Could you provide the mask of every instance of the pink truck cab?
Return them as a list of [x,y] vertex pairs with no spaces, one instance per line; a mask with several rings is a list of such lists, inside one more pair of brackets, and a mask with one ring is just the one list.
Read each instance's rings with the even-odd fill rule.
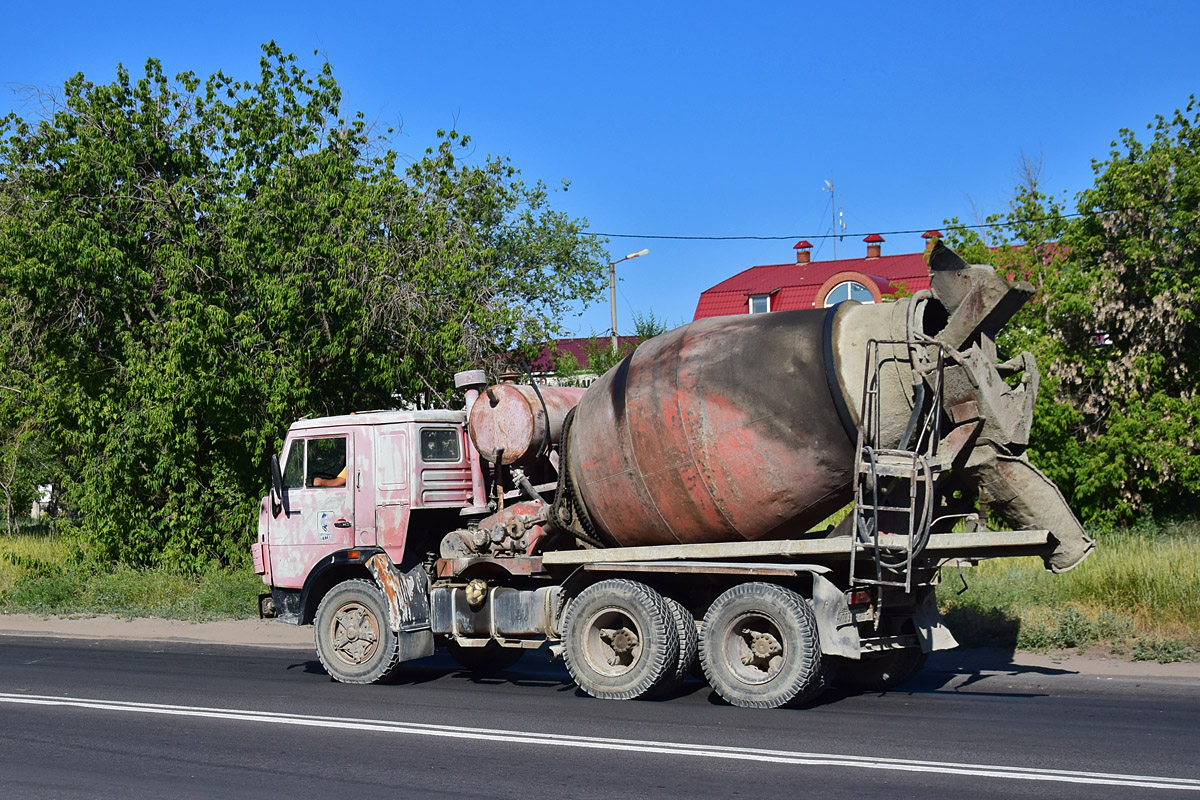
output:
[[[413,517],[454,527],[460,510],[472,504],[472,464],[462,411],[431,411],[381,411],[298,421],[292,425],[285,439],[278,467],[283,489],[282,497],[265,497],[260,506],[257,540],[252,549],[255,569],[272,588],[271,601],[279,618],[301,624],[309,623],[316,608],[304,602],[307,594],[318,600],[322,575],[334,580],[363,555],[384,551],[395,564],[403,564]],[[281,513],[272,513],[273,502]]]

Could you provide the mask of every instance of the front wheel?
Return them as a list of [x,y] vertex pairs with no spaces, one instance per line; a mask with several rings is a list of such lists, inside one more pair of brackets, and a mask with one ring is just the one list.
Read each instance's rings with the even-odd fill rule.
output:
[[314,641],[319,659],[330,676],[342,683],[363,684],[378,682],[389,676],[399,664],[399,640],[387,623],[386,602],[382,593],[373,583],[356,579],[339,583],[327,593],[318,607],[314,621]]
[[736,707],[771,708],[804,702],[825,689],[826,663],[820,652],[815,616],[808,602],[796,592],[778,585],[759,582],[749,582],[735,586],[719,596],[705,615],[700,636],[700,657],[705,676],[718,695]]

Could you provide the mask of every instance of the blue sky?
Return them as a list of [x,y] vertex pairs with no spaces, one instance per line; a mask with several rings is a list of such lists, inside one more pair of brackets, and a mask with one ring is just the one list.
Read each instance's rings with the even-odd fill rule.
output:
[[[1155,114],[1169,114],[1200,87],[1200,2],[1091,2],[967,3],[494,3],[55,3],[19,3],[6,10],[5,46],[0,51],[0,112],[21,108],[17,86],[53,89],[78,70],[97,83],[111,80],[118,61],[137,72],[149,55],[162,59],[167,70],[255,76],[262,42],[273,39],[315,70],[314,48],[330,59],[349,105],[386,124],[403,123],[396,150],[419,155],[442,127],[471,134],[480,154],[508,155],[529,179],[573,183],[554,203],[600,232],[694,236],[809,236],[830,233],[830,196],[821,189],[832,174],[850,237],[838,245],[838,256],[862,254],[866,232],[934,228],[946,218],[1002,210],[1014,184],[1021,151],[1043,161],[1043,188],[1073,195],[1092,183],[1091,159],[1105,156],[1120,127],[1142,130]],[[630,238],[610,242],[613,258],[649,246],[651,255],[619,265],[618,327],[625,333],[635,310],[677,323],[690,320],[701,291],[749,265],[790,261],[793,241],[692,242]],[[608,331],[607,302],[563,322],[581,335]],[[914,252],[923,246],[918,235],[889,235],[884,253]],[[833,246],[826,240],[813,257],[831,259]]]

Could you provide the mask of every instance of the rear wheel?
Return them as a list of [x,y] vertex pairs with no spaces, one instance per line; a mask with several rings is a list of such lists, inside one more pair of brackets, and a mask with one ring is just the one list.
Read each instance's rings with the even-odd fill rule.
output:
[[456,662],[468,671],[483,674],[491,674],[503,671],[514,665],[525,652],[523,648],[506,648],[493,641],[481,647],[470,647],[464,646],[452,640],[447,646],[447,651]]
[[674,669],[667,677],[657,693],[667,693],[679,687],[697,667],[699,644],[699,635],[695,619],[690,610],[680,602],[672,598],[663,596],[670,612],[679,643],[679,654]]
[[672,613],[662,595],[645,584],[623,579],[611,579],[595,584],[582,591],[569,606],[564,623],[564,662],[571,676],[585,693],[601,699],[632,699],[645,696],[661,688],[674,674],[679,656],[679,641]]
[[329,675],[340,682],[356,684],[372,683],[385,679],[399,665],[399,640],[387,624],[386,602],[382,593],[373,583],[356,579],[340,583],[327,593],[318,607],[314,620],[314,641],[319,659]]
[[736,585],[718,597],[705,616],[700,636],[701,663],[709,683],[722,698],[735,706],[765,708],[801,703],[819,694],[825,687],[825,661],[820,652],[815,615],[807,601],[794,591],[774,584],[751,582]]
[[857,661],[846,659],[839,665],[834,684],[840,688],[863,691],[884,691],[897,687],[911,679],[922,669],[928,658],[928,654],[918,649],[911,648],[889,652],[873,657],[865,657]]

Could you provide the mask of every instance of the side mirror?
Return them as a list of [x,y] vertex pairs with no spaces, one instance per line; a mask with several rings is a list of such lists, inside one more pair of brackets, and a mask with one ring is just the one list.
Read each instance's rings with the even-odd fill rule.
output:
[[272,514],[277,517],[283,508],[284,489],[283,484],[282,474],[277,453],[272,455],[270,461],[271,483],[271,500]]

